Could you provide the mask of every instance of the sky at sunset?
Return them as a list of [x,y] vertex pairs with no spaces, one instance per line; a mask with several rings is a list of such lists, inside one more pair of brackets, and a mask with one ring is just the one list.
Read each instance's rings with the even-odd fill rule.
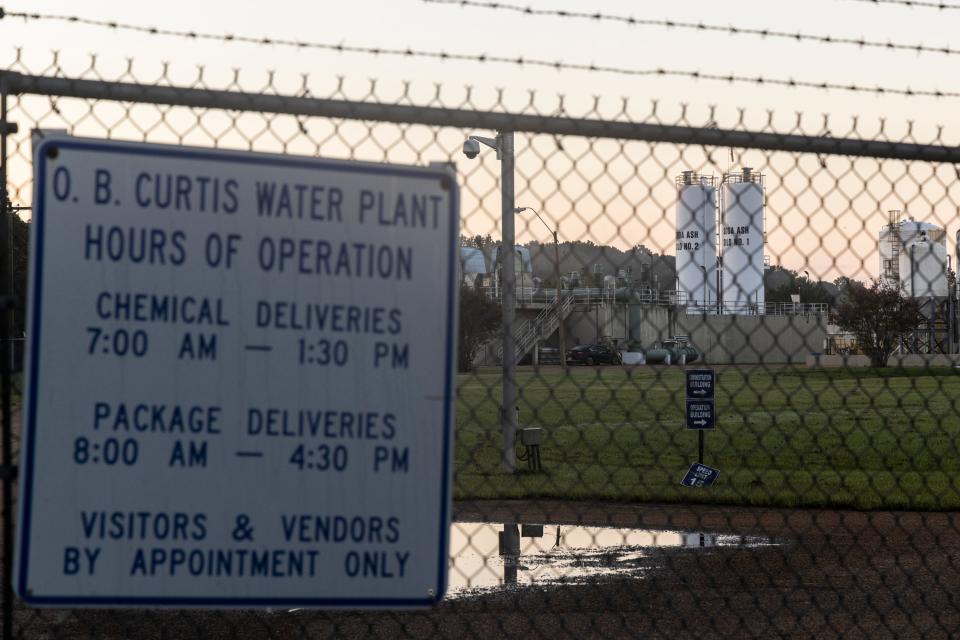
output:
[[[257,90],[273,70],[275,91],[297,93],[307,73],[312,95],[333,95],[342,76],[347,96],[360,99],[375,78],[377,99],[395,101],[409,80],[408,103],[428,104],[441,84],[442,104],[459,107],[469,84],[474,108],[496,108],[496,90],[504,89],[503,108],[530,111],[531,93],[535,112],[554,113],[561,93],[566,114],[616,118],[626,97],[631,119],[674,123],[684,112],[690,124],[707,124],[711,106],[718,126],[926,141],[960,142],[957,114],[960,99],[904,97],[613,74],[344,53],[143,35],[52,21],[24,21],[9,17],[0,22],[4,65],[10,67],[18,53],[24,69],[49,74],[52,49],[64,75],[84,75],[95,53],[97,71],[105,78],[121,78],[132,57],[136,80],[149,83],[168,61],[170,82],[193,85],[200,64],[209,87],[224,88],[239,68],[244,90]],[[161,3],[34,1],[4,6],[6,10],[75,15],[166,28],[334,43],[535,58],[636,69],[663,68],[923,90],[955,90],[959,56],[870,49],[541,16],[405,0],[392,1],[231,3],[170,1]],[[518,204],[539,207],[565,240],[589,239],[622,247],[643,244],[672,254],[673,178],[685,167],[716,173],[742,165],[761,167],[768,179],[767,229],[771,262],[827,277],[876,275],[876,237],[891,208],[946,226],[952,254],[960,197],[953,168],[740,151],[731,164],[728,151],[611,141],[567,140],[560,151],[550,136],[523,136],[518,142]],[[691,21],[938,46],[955,44],[960,11],[902,7],[846,0],[812,0],[808,2],[655,3],[606,0],[588,7],[606,14]],[[415,161],[454,159],[464,173],[464,232],[498,234],[497,164],[490,153],[473,167],[457,153],[461,132],[451,132]],[[518,224],[519,241],[544,240],[544,228]],[[538,8],[583,10],[584,2],[522,2]]]

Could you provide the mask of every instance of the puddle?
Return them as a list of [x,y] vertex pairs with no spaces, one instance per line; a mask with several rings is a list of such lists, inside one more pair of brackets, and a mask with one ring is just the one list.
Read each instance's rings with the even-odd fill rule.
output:
[[[482,595],[508,588],[580,584],[616,576],[642,577],[645,573],[662,567],[662,558],[658,558],[658,550],[695,550],[719,547],[753,548],[780,545],[783,541],[760,536],[571,525],[512,524],[475,522],[452,522],[451,527],[448,588],[444,599],[454,599]],[[297,608],[287,610],[292,613],[304,610]]]
[[777,544],[771,538],[746,536],[660,530],[626,529],[569,525],[541,525],[456,522],[451,527],[449,586],[446,598],[455,598],[476,595],[492,590],[515,586],[577,584],[611,576],[639,575],[657,568],[656,549],[695,549],[715,547],[756,547]]

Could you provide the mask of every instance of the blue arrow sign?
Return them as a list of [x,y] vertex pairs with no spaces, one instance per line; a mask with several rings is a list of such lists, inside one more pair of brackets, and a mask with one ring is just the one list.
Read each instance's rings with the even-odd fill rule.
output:
[[720,471],[699,463],[693,463],[681,482],[682,486],[695,487],[707,487],[712,485],[719,476]]
[[706,400],[713,400],[715,396],[715,372],[711,369],[688,369],[686,372],[686,397],[689,401],[691,399]]
[[712,399],[704,400],[696,400],[687,398],[686,403],[686,426],[688,429],[703,430],[713,430],[715,427],[715,421],[714,402]]

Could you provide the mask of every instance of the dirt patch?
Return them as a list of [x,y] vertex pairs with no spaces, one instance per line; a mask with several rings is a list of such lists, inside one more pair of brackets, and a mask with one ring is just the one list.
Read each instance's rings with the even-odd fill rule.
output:
[[[655,637],[781,637],[907,638],[954,637],[960,634],[960,617],[954,592],[960,584],[960,515],[953,513],[867,512],[647,504],[637,505],[542,501],[534,502],[467,502],[456,505],[457,518],[496,521],[548,521],[636,528],[670,529],[767,536],[788,540],[787,544],[759,549],[717,548],[696,553],[664,552],[661,565],[642,579],[608,580],[602,584],[554,590],[566,593],[517,593],[517,606],[528,612],[554,610],[559,619],[590,613],[596,620],[618,625],[613,635]],[[577,605],[567,612],[554,606],[559,598],[569,598]]]
[[574,638],[609,637],[676,638],[697,637],[722,638],[946,638],[960,636],[960,610],[956,593],[960,584],[960,515],[951,513],[865,512],[639,504],[635,505],[551,501],[470,501],[454,505],[457,520],[531,523],[542,522],[710,532],[786,539],[783,545],[756,548],[718,547],[701,550],[659,550],[642,577],[612,578],[589,584],[509,589],[444,603],[426,612],[202,611],[98,611],[30,610],[18,606],[15,615],[17,638],[314,638],[319,637]]

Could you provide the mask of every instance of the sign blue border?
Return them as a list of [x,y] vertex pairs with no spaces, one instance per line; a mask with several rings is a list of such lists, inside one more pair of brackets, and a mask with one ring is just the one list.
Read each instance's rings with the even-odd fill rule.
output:
[[[685,403],[686,409],[685,413],[686,421],[686,428],[689,430],[715,430],[716,421],[715,408],[715,404],[713,399],[704,400],[687,398]],[[709,417],[695,419],[692,415],[694,411],[701,411],[706,408],[709,408]],[[703,424],[697,424],[697,422],[703,422]]]
[[[23,485],[19,524],[20,544],[15,585],[18,597],[28,604],[55,606],[190,607],[285,607],[366,608],[429,607],[442,599],[447,587],[447,575],[452,447],[454,379],[454,352],[458,289],[456,285],[459,224],[459,189],[455,179],[444,169],[292,157],[261,153],[158,145],[149,147],[146,143],[102,142],[70,137],[57,137],[43,141],[35,151],[34,179],[35,183],[32,217],[36,242],[31,259],[32,294],[32,316],[27,357],[30,365],[27,405],[27,446],[22,455]],[[41,338],[40,331],[43,252],[46,174],[49,149],[53,148],[92,151],[143,156],[198,159],[233,164],[248,164],[328,170],[428,180],[448,180],[450,195],[450,229],[448,263],[448,285],[445,390],[443,413],[443,484],[440,509],[441,523],[437,583],[433,595],[422,598],[280,598],[111,597],[33,596],[27,586],[33,492],[37,389],[38,377],[37,356]]]
[[[686,369],[686,397],[688,400],[692,399],[701,400],[715,400],[716,375],[713,369],[704,369]],[[705,375],[710,374],[710,381],[709,388],[705,389],[703,393],[697,393],[697,389],[691,389],[692,376],[697,375]]]

